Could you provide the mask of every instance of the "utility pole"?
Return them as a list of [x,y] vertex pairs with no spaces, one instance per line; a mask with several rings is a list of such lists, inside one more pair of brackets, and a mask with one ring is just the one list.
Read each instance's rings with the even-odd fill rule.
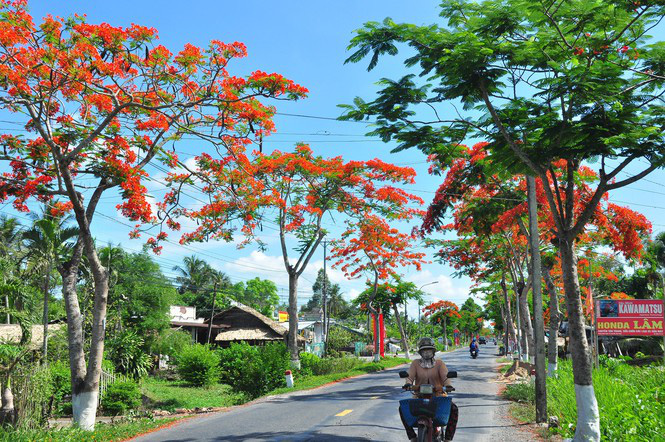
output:
[[216,300],[217,284],[217,283],[214,284],[213,293],[213,297],[211,309],[211,313],[209,321],[208,331],[207,338],[207,343],[209,344],[210,343],[212,327]]

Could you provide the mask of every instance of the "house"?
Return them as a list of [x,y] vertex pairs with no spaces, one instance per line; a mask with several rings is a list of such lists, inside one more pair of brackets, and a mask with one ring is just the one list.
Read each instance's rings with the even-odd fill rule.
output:
[[220,323],[213,323],[211,328],[204,318],[197,318],[196,313],[196,307],[184,306],[170,306],[171,328],[186,331],[191,335],[193,342],[204,343],[208,343],[208,334],[210,330],[210,342],[214,342],[215,335],[221,330],[228,326]]
[[[229,346],[232,342],[246,341],[251,345],[260,345],[269,342],[285,342],[288,334],[288,329],[282,325],[260,313],[254,309],[241,304],[237,304],[217,314],[213,318],[213,327],[220,325],[225,325],[215,333],[214,342],[223,347]],[[299,336],[298,340],[304,344],[304,338]]]

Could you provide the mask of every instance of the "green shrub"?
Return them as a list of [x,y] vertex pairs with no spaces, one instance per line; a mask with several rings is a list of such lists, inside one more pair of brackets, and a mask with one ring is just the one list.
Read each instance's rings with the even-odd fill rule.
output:
[[503,394],[506,399],[518,402],[531,403],[535,403],[535,385],[531,382],[522,382],[518,383],[507,385],[506,389]]
[[160,333],[160,334],[154,341],[151,346],[151,352],[154,354],[168,355],[170,359],[175,359],[180,352],[187,346],[191,345],[192,339],[190,333],[181,330],[167,329]]
[[316,375],[322,375],[334,373],[339,373],[351,370],[363,364],[363,360],[353,357],[345,357],[343,358],[324,358],[319,360],[313,368],[313,373]]
[[314,373],[314,367],[318,364],[321,359],[316,354],[304,352],[299,355],[300,359],[301,367],[299,372],[301,376],[312,376]]
[[132,330],[126,330],[109,339],[107,345],[109,359],[113,362],[115,369],[119,372],[135,379],[139,379],[147,375],[148,371],[152,365],[152,361],[150,355],[145,352],[144,345],[144,340]]
[[219,350],[222,382],[230,385],[235,391],[244,393],[253,398],[285,385],[284,373],[289,367],[289,354],[284,343],[269,343],[263,346],[251,346],[245,342],[233,343],[227,348]]
[[58,361],[49,365],[53,390],[53,395],[52,408],[51,412],[57,415],[70,414],[72,413],[71,393],[71,379],[69,363],[65,361]]
[[331,327],[329,330],[327,340],[328,347],[326,352],[336,351],[340,351],[341,349],[349,347],[353,345],[354,336],[346,330],[340,327]]
[[208,346],[199,344],[194,344],[183,348],[176,360],[177,369],[178,373],[183,380],[194,386],[210,386],[214,384],[218,381],[220,373],[219,356],[215,351],[211,350]]
[[121,415],[138,408],[141,404],[141,394],[138,384],[133,381],[130,380],[126,381],[115,382],[109,385],[102,398],[101,403],[103,409],[108,413],[112,415]]

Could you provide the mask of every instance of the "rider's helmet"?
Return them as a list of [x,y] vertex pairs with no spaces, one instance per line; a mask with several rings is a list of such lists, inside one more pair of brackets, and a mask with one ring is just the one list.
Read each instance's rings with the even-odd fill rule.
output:
[[428,337],[423,337],[425,338],[421,338],[418,342],[418,350],[419,354],[422,350],[429,349],[436,351],[436,350],[433,339]]
[[474,343],[476,341],[476,337],[473,337],[472,340]]

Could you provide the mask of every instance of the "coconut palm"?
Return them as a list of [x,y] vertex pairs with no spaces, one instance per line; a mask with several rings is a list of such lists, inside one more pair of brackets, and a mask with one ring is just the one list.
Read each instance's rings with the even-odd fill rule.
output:
[[216,286],[218,292],[228,292],[232,287],[232,283],[229,277],[224,273],[215,269],[204,260],[192,255],[183,259],[183,266],[174,266],[173,269],[181,274],[174,279],[179,285],[178,291],[182,294],[189,294],[187,298],[199,311],[204,310],[210,310],[212,303],[212,310],[217,305],[225,301],[222,299],[216,300],[216,293],[214,290]]
[[39,275],[43,280],[43,324],[44,328],[43,347],[43,356],[45,362],[47,358],[48,326],[49,298],[52,272],[60,264],[66,260],[73,246],[72,240],[78,236],[79,231],[78,227],[65,227],[68,219],[51,216],[46,210],[43,218],[36,220],[31,228],[23,233],[22,237],[26,247],[28,260],[27,269]]

